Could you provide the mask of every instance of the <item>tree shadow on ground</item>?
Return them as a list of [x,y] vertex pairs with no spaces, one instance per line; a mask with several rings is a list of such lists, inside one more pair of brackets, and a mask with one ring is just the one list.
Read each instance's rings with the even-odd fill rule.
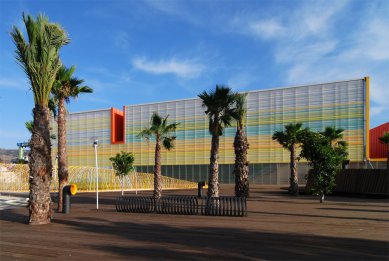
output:
[[317,209],[329,210],[340,211],[344,211],[361,212],[367,212],[384,213],[389,213],[389,210],[385,210],[367,209],[360,209],[342,208],[326,207],[322,207]]
[[353,217],[347,216],[337,216],[317,215],[308,214],[290,213],[275,212],[257,211],[248,211],[248,214],[252,213],[261,214],[275,215],[286,216],[297,216],[304,217],[323,218],[337,219],[354,220],[368,221],[383,222],[389,222],[389,219],[368,218]]
[[[290,259],[295,260],[307,259],[312,260],[343,260],[347,259],[362,260],[386,259],[389,253],[388,242],[371,240],[305,235],[288,233],[284,234],[264,232],[257,232],[238,228],[201,226],[183,227],[172,226],[158,223],[120,222],[113,222],[107,219],[105,223],[84,222],[80,220],[54,220],[54,223],[65,225],[83,232],[88,232],[103,236],[110,235],[120,239],[97,246],[89,245],[92,247],[134,259],[148,258],[153,259],[180,259],[197,260],[212,259],[235,260],[263,259],[282,260]],[[121,213],[117,215],[126,215]]]
[[15,208],[13,209],[0,210],[0,220],[5,221],[19,223],[24,224],[28,224],[28,211],[25,207],[26,214],[24,215],[16,212],[20,212]]

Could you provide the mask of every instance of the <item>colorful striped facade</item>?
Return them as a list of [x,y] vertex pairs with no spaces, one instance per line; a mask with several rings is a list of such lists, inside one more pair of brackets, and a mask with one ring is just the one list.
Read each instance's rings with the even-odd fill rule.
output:
[[[322,130],[327,126],[333,126],[344,129],[344,139],[349,143],[349,157],[351,162],[361,162],[365,159],[366,133],[368,126],[368,78],[268,90],[250,91],[247,97],[247,107],[246,130],[250,147],[248,155],[250,163],[250,178],[252,183],[267,184],[288,184],[288,171],[289,153],[270,137],[277,130],[282,130],[285,124],[300,122],[313,130]],[[67,131],[69,164],[77,166],[93,166],[95,161],[92,143],[95,139],[99,140],[98,155],[100,166],[110,167],[109,157],[123,150],[134,153],[138,170],[144,172],[153,172],[155,145],[152,140],[148,143],[137,136],[141,129],[148,125],[152,112],[157,111],[162,116],[169,115],[169,121],[181,123],[174,135],[178,136],[173,151],[162,151],[163,175],[192,181],[207,180],[211,137],[208,131],[208,120],[199,98],[147,104],[123,106],[123,112],[113,109],[68,114]],[[225,183],[234,183],[233,171],[234,155],[233,142],[235,134],[235,125],[226,129],[220,140],[220,182]],[[306,164],[301,164],[300,172],[301,178],[306,172]],[[118,111],[125,124],[117,125],[118,118],[116,118]],[[117,141],[114,136],[122,130],[123,137]]]

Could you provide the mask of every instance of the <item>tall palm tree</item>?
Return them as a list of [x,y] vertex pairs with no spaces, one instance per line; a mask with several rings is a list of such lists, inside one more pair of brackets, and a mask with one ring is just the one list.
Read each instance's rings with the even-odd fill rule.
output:
[[389,132],[385,132],[383,136],[378,138],[380,139],[379,140],[388,146],[387,159],[387,169],[389,172]]
[[76,99],[79,94],[86,93],[92,93],[93,89],[87,86],[80,86],[84,81],[73,76],[75,69],[75,65],[67,69],[63,64],[57,73],[56,82],[52,89],[52,93],[54,97],[54,100],[58,106],[58,115],[57,119],[58,129],[58,179],[59,183],[58,190],[58,211],[62,213],[62,191],[63,187],[67,185],[68,179],[68,164],[67,160],[66,139],[66,109],[65,102],[68,103],[70,102],[70,98]]
[[298,181],[297,168],[296,159],[297,161],[296,152],[296,147],[300,142],[299,135],[303,134],[302,123],[291,124],[285,125],[285,131],[277,131],[273,134],[272,139],[277,141],[286,149],[290,151],[290,182],[289,193],[292,195],[298,195],[299,193]]
[[26,29],[28,37],[28,43],[25,39],[22,32],[14,25],[10,34],[16,47],[16,59],[25,72],[30,82],[34,97],[33,121],[32,136],[30,142],[30,146],[31,150],[29,164],[30,170],[29,187],[29,224],[46,224],[51,222],[52,214],[50,192],[50,186],[52,178],[51,146],[49,126],[50,112],[48,106],[51,90],[54,83],[57,72],[61,65],[59,54],[60,48],[69,42],[67,34],[59,24],[50,23],[47,17],[39,14],[36,20],[31,15],[25,16],[23,13],[23,19]]
[[174,132],[179,124],[177,123],[167,124],[168,115],[163,119],[157,112],[153,112],[151,118],[150,125],[141,131],[138,135],[138,137],[142,137],[148,141],[153,137],[154,137],[156,141],[155,152],[154,179],[154,199],[160,199],[162,192],[162,187],[161,164],[161,144],[165,149],[170,150],[174,148],[174,140],[177,138],[171,134]]
[[249,197],[249,182],[248,178],[249,170],[247,156],[247,151],[249,146],[246,134],[244,130],[246,114],[247,113],[246,102],[246,98],[247,94],[236,94],[236,116],[237,126],[236,133],[234,141],[235,161],[234,173],[235,175],[235,195],[238,197]]
[[219,197],[218,167],[219,149],[219,138],[223,133],[224,128],[231,125],[234,118],[237,118],[237,115],[235,106],[236,94],[232,92],[229,87],[221,86],[217,85],[215,90],[211,91],[208,93],[205,91],[197,96],[202,100],[202,106],[206,109],[204,113],[208,115],[209,121],[209,131],[212,136],[210,156],[210,165],[207,197]]

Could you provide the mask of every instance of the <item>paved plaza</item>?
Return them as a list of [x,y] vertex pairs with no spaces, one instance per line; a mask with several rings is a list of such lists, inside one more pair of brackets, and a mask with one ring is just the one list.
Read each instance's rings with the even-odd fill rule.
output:
[[[387,198],[376,198],[336,196],[330,196],[324,204],[320,204],[316,197],[304,195],[297,197],[290,197],[285,190],[272,186],[253,186],[251,190],[251,196],[248,201],[248,217],[225,217],[119,213],[115,211],[115,197],[119,196],[121,192],[100,193],[100,210],[96,210],[94,193],[81,193],[74,197],[70,214],[56,213],[51,225],[33,226],[27,225],[28,210],[24,207],[1,210],[0,227],[1,231],[0,260],[173,260],[331,260],[389,260],[389,203]],[[164,195],[196,195],[197,191],[192,190],[184,191],[164,191]],[[222,195],[233,195],[233,186],[222,186]],[[141,192],[141,195],[151,195],[151,192]]]
[[5,195],[5,196],[0,194],[0,210],[10,209],[15,208],[22,207],[27,205],[28,197],[27,193],[25,196],[13,196]]

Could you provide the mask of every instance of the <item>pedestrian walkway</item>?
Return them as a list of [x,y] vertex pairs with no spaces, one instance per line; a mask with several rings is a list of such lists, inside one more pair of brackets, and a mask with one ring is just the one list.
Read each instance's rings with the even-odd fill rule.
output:
[[24,197],[5,196],[1,195],[0,196],[0,210],[9,209],[20,207],[27,206],[27,204],[28,198]]
[[[389,260],[389,203],[387,198],[375,198],[328,196],[322,205],[317,197],[302,194],[297,197],[289,196],[287,190],[282,190],[277,186],[260,186],[250,185],[250,196],[247,200],[248,213],[246,217],[205,216],[197,215],[177,215],[146,213],[125,213],[116,211],[115,203],[121,192],[103,192],[99,194],[99,209],[96,210],[96,193],[79,193],[71,198],[71,212],[67,214],[55,212],[50,225],[28,226],[29,210],[23,207],[0,211],[0,260],[27,260],[31,261],[52,260],[188,260]],[[197,195],[197,190],[163,190],[163,196],[175,196],[180,195],[193,196]],[[220,195],[234,195],[234,185],[221,185]],[[141,191],[138,196],[152,196],[153,191]],[[125,196],[134,196],[136,192],[126,191]],[[27,193],[19,196],[28,197]]]

